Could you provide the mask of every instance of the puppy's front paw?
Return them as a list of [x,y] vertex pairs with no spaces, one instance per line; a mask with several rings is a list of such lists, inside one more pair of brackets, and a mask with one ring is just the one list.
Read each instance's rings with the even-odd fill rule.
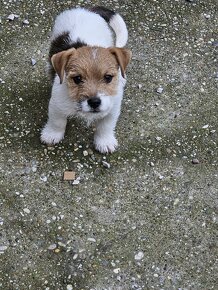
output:
[[63,139],[64,135],[64,131],[56,131],[50,128],[46,125],[42,131],[41,133],[41,137],[40,138],[42,143],[45,143],[49,145],[57,144],[58,143]]
[[96,150],[102,153],[113,153],[116,149],[118,145],[118,143],[116,139],[113,135],[108,135],[110,136],[98,137],[100,136],[95,136],[94,141],[94,143]]

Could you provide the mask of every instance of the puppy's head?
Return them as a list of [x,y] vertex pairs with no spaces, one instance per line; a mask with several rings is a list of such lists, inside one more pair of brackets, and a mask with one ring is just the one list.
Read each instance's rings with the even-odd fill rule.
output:
[[131,53],[129,50],[122,48],[112,48],[88,47],[74,48],[60,52],[51,57],[52,64],[60,79],[61,84],[65,78],[71,98],[75,101],[78,113],[86,117],[91,114],[97,114],[106,115],[111,109],[113,107],[114,99],[118,92],[119,86],[119,70],[124,79],[126,69],[131,57]]

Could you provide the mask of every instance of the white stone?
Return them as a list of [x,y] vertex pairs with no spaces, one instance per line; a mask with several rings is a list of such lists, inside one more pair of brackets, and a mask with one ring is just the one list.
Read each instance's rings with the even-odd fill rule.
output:
[[204,129],[206,129],[210,126],[207,124],[201,127]]
[[91,242],[95,242],[97,241],[93,238],[88,238],[87,240]]
[[156,92],[160,94],[163,93],[163,89],[164,91],[163,87],[159,86],[161,87],[158,87],[156,91],[158,91]]
[[28,25],[29,23],[29,22],[26,18],[23,22],[24,25]]
[[31,63],[33,67],[36,63],[36,60],[35,59],[31,59]]
[[30,210],[28,208],[24,208],[24,210],[23,211],[28,214],[30,213]]
[[41,181],[46,182],[47,182],[47,179],[49,179],[45,176],[41,176],[40,179]]
[[111,166],[108,162],[104,161],[102,161],[103,166],[109,169]]
[[141,251],[139,251],[135,256],[135,260],[142,260],[144,256],[144,253]]
[[84,150],[83,153],[83,154],[85,157],[89,155],[88,151]]
[[77,178],[77,179],[72,182],[73,185],[77,185],[80,184],[80,179]]
[[118,274],[120,272],[120,268],[117,268],[112,271],[116,274]]
[[0,252],[4,252],[8,247],[6,246],[0,246]]
[[52,250],[56,249],[57,245],[56,247],[56,244],[51,244],[48,248],[48,250]]
[[14,14],[10,14],[7,18],[9,20],[13,21],[15,17],[15,15]]

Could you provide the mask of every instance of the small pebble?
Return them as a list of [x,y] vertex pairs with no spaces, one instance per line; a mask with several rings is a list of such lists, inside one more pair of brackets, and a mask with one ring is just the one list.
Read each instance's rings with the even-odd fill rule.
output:
[[179,203],[179,199],[177,197],[174,201],[174,206],[178,204]]
[[32,167],[32,171],[34,174],[37,170],[37,167],[35,166]]
[[96,240],[93,238],[88,238],[87,241],[94,242],[95,244]]
[[192,162],[192,164],[199,164],[201,162],[197,159],[193,159]]
[[28,208],[24,208],[23,211],[28,214],[30,213],[30,210]]
[[55,149],[54,146],[49,146],[48,145],[47,150],[52,151]]
[[66,246],[67,245],[61,242],[58,242],[58,245],[65,248]]
[[84,150],[86,151],[83,151],[83,154],[85,157],[89,155],[88,151]]
[[93,153],[93,150],[89,148],[87,151],[89,155],[93,155],[94,151]]
[[213,46],[218,47],[218,41],[213,41],[212,44]]
[[158,136],[155,138],[157,141],[161,141],[162,139],[162,138]]
[[3,225],[3,221],[4,222],[2,218],[0,216],[0,225]]
[[141,89],[142,88],[142,84],[138,84],[138,89]]
[[120,268],[117,268],[112,271],[116,274],[118,274],[120,272]]
[[73,256],[73,260],[76,260],[78,258],[78,254],[76,254]]
[[6,246],[0,246],[0,253],[2,253],[9,247]]
[[135,260],[142,260],[144,256],[144,253],[142,251],[138,252],[135,256]]
[[24,26],[25,25],[29,25],[29,21],[26,19],[24,20],[23,21]]
[[31,59],[31,63],[33,67],[36,63],[36,60],[35,59]]
[[102,161],[102,163],[104,167],[109,169],[111,166],[108,162],[104,161]]
[[73,286],[70,284],[67,285],[67,290],[73,290]]
[[15,15],[14,14],[10,14],[7,18],[8,20],[13,21],[15,17]]
[[49,179],[45,176],[41,176],[40,179],[41,181],[46,182],[47,182],[47,179]]
[[164,91],[163,86],[162,88],[161,86],[157,88],[156,92],[160,94],[163,93],[163,89]]
[[55,250],[57,247],[57,245],[55,244],[51,244],[48,248],[48,250]]
[[203,129],[207,129],[209,127],[208,123],[207,125],[202,126]]
[[204,16],[206,19],[210,19],[211,16],[208,14],[204,14]]
[[80,184],[80,177],[79,177],[71,183],[74,185],[76,185]]

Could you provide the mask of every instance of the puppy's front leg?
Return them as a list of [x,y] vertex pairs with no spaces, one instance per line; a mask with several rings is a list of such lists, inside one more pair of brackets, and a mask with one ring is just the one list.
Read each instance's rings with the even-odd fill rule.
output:
[[67,116],[65,115],[57,108],[50,101],[49,108],[49,114],[47,123],[43,129],[41,133],[41,141],[46,144],[50,145],[58,143],[63,139],[67,122]]
[[98,121],[96,125],[96,131],[94,137],[94,143],[96,150],[97,150],[102,153],[111,153],[115,151],[118,145],[118,143],[116,139],[114,130],[119,116],[119,112],[115,112],[117,113],[111,113],[108,115],[103,119]]

